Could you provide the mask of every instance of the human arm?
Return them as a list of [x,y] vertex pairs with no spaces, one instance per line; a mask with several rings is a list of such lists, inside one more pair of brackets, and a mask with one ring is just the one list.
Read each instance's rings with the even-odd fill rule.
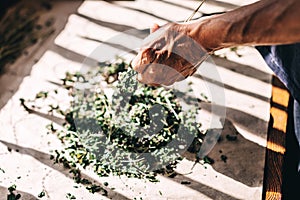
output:
[[[194,47],[198,45],[209,54],[219,49],[240,45],[262,45],[285,44],[300,42],[300,24],[297,19],[300,19],[300,0],[263,0],[258,2],[245,6],[236,9],[223,14],[218,15],[197,20],[189,23],[177,24],[170,24],[163,35],[141,51],[134,61],[133,64],[134,69],[139,72],[138,79],[142,82],[150,84],[158,81],[158,84],[164,84],[169,85],[186,77],[194,73],[195,69],[195,60],[189,57],[198,58],[200,62],[203,54],[186,44],[181,41],[190,41],[190,38],[195,41]],[[168,72],[167,68],[173,69],[183,77],[178,78],[174,78],[174,70],[168,70],[173,73]],[[176,53],[170,54],[175,51],[178,52],[181,50],[185,56],[181,57],[176,56]],[[197,57],[192,56],[198,53],[202,56]],[[193,62],[187,62],[187,60],[193,60]],[[183,37],[176,37],[179,35],[183,35]],[[170,38],[169,35],[175,36]],[[181,39],[185,36],[185,40]]]
[[189,35],[209,51],[214,51],[223,48],[240,45],[265,45],[286,44],[300,42],[300,25],[299,21],[300,17],[300,0],[288,0],[284,1],[280,0],[263,0],[213,17],[203,20],[198,20],[192,23],[186,25]]

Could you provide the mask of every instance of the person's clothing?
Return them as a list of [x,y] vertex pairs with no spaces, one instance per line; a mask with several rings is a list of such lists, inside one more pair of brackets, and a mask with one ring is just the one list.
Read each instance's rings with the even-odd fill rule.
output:
[[[300,105],[296,99],[294,102],[294,124],[295,134],[298,140],[299,145],[300,147]],[[300,162],[299,160],[298,168],[298,172],[300,172]]]
[[[268,65],[278,77],[290,92],[294,99],[294,104],[293,108],[294,110],[293,114],[294,120],[294,130],[299,146],[300,144],[300,103],[299,105],[300,99],[300,42],[295,44],[286,45],[268,46],[264,46],[256,47]],[[297,169],[300,171],[300,161]],[[299,152],[300,155],[300,149]]]
[[270,46],[264,46],[256,47],[263,57],[268,65],[272,70],[285,85],[295,99],[300,103],[300,42],[295,44],[286,45]]

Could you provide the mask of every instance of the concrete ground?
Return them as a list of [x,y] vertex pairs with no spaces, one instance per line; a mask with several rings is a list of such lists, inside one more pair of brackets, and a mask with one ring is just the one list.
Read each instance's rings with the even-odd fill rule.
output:
[[[81,70],[83,62],[92,66],[106,57],[99,55],[98,47],[118,51],[112,43],[116,42],[126,47],[120,39],[120,33],[126,31],[125,36],[132,39],[132,44],[139,44],[147,34],[144,30],[148,29],[153,23],[164,24],[170,21],[181,21],[187,18],[198,5],[198,1],[165,0],[161,1],[138,0],[134,1],[52,1],[53,8],[49,12],[41,13],[41,21],[53,16],[55,32],[42,43],[36,44],[28,49],[28,54],[22,56],[13,64],[7,67],[4,74],[0,78],[0,150],[0,173],[0,200],[6,200],[7,188],[16,183],[18,193],[22,194],[22,199],[38,199],[38,195],[41,191],[45,191],[46,196],[41,199],[66,199],[67,192],[79,199],[190,199],[246,199],[250,200],[261,199],[267,128],[269,117],[269,99],[271,95],[271,73],[262,59],[253,47],[240,47],[238,51],[241,57],[234,52],[227,50],[218,51],[218,55],[226,55],[227,59],[216,57],[211,57],[191,79],[196,96],[203,92],[210,100],[215,94],[209,88],[218,86],[225,94],[224,105],[214,105],[207,103],[201,104],[200,121],[204,128],[212,128],[211,119],[212,108],[222,108],[226,110],[224,130],[220,140],[208,155],[216,161],[211,165],[198,165],[190,172],[194,162],[185,158],[178,166],[177,171],[179,175],[174,178],[159,176],[160,182],[156,183],[150,183],[144,180],[130,179],[123,177],[115,177],[101,178],[87,170],[83,170],[83,174],[89,179],[101,184],[108,182],[108,197],[104,197],[99,193],[91,194],[81,185],[75,184],[67,170],[49,160],[51,150],[60,149],[62,145],[55,135],[47,134],[46,125],[50,123],[51,119],[26,112],[19,102],[19,98],[32,98],[38,91],[57,88],[52,82],[59,82],[66,71],[74,71]],[[205,13],[226,11],[251,2],[238,0],[225,1],[208,0],[199,11]],[[215,66],[220,79],[216,80],[214,76],[204,71],[211,65]],[[237,134],[237,141],[229,141],[225,135]],[[227,158],[226,163],[220,158],[224,154]],[[191,184],[180,184],[186,180]],[[126,54],[130,59],[133,54]],[[59,100],[64,103],[65,99]]]

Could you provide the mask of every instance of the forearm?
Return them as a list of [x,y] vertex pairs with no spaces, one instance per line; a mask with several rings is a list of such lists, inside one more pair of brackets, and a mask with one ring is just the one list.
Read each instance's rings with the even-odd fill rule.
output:
[[246,6],[244,6],[229,12],[203,20],[196,21],[188,25],[190,35],[208,50],[211,51],[227,47],[239,45],[261,45],[284,44],[300,42],[300,0],[262,0],[262,1]]

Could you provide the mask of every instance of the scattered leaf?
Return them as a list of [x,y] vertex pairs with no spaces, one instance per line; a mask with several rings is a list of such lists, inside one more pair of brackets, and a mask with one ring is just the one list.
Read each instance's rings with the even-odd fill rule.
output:
[[44,191],[43,191],[39,193],[38,196],[40,198],[44,197],[46,195]]
[[185,180],[181,181],[181,184],[186,185],[192,184],[190,183],[192,182]]

